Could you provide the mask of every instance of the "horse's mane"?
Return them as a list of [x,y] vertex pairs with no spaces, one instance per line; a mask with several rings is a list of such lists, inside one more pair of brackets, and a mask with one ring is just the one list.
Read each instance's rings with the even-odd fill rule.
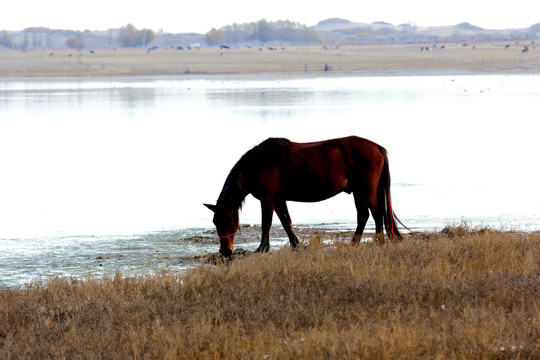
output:
[[255,166],[259,166],[267,162],[272,159],[288,153],[291,142],[287,139],[283,138],[269,138],[245,153],[232,168],[226,180],[223,188],[217,202],[217,206],[222,206],[228,208],[241,209],[245,198],[249,192],[247,188],[247,181],[251,169]]

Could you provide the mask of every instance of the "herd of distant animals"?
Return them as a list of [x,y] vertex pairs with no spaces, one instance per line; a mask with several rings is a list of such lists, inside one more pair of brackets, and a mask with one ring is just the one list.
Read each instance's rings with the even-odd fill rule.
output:
[[[431,45],[419,47],[421,52],[426,51],[430,51],[435,49],[439,49],[444,50],[446,47],[446,45],[440,45],[435,44]],[[174,49],[182,51],[187,50],[200,49],[200,46],[185,46],[187,47],[179,46],[171,46],[170,49]],[[267,46],[265,49],[269,51],[286,50],[286,47],[277,47]],[[221,45],[219,48],[220,51],[225,50],[231,50],[235,48],[228,45]],[[159,46],[155,46],[147,48],[147,53],[154,51],[159,50]],[[526,44],[521,49],[522,54],[529,52],[530,48]],[[95,54],[95,50],[91,49],[87,51],[91,54]],[[508,49],[512,46],[510,44],[506,44],[504,49]],[[469,46],[468,42],[461,45],[465,47]],[[252,46],[248,45],[247,44],[245,47],[251,50]],[[259,51],[263,51],[265,48],[259,46]],[[50,52],[48,56],[54,56],[54,52]],[[74,53],[70,53],[66,56],[72,57]],[[328,46],[322,46],[323,49],[328,49]],[[530,43],[534,48],[534,40]],[[476,49],[475,44],[471,48]],[[519,45],[519,42],[516,42],[516,45]],[[236,49],[240,48],[237,45]],[[339,49],[339,46],[335,47]],[[222,51],[220,55],[223,55]]]

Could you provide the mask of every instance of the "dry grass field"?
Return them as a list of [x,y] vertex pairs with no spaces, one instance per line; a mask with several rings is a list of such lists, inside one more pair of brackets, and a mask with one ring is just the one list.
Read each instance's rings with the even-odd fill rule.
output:
[[317,46],[275,47],[270,51],[268,47],[258,48],[206,49],[178,50],[174,49],[160,49],[148,52],[142,49],[97,50],[92,53],[88,50],[66,50],[0,51],[0,77],[71,76],[142,75],[205,74],[300,73],[322,73],[327,64],[330,72],[368,74],[435,74],[493,72],[540,72],[540,50],[529,44],[529,52],[523,53],[524,44],[512,44],[508,49],[504,43],[487,43],[464,47],[460,44],[451,44],[421,52],[421,45],[392,45],[329,47]]
[[349,244],[349,234],[310,234],[305,248],[293,252],[287,247],[268,254],[252,254],[221,265],[202,264],[180,275],[164,272],[152,276],[131,278],[119,274],[113,278],[78,280],[52,279],[47,285],[30,284],[21,288],[0,288],[0,358],[5,359],[540,359],[540,234],[504,232],[455,226],[436,234],[422,234],[410,237],[398,245],[365,243],[355,246]]

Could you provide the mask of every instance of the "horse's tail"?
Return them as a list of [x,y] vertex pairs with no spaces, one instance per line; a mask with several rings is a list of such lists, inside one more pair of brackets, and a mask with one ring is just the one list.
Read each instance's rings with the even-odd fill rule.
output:
[[[393,242],[398,242],[403,240],[403,235],[399,232],[396,221],[406,228],[403,224],[397,217],[393,211],[392,207],[390,187],[390,174],[388,158],[386,149],[380,146],[379,145],[379,150],[384,157],[384,163],[379,182],[378,191],[378,199],[379,207],[383,212],[383,219],[386,232]],[[384,210],[382,208],[384,203]]]

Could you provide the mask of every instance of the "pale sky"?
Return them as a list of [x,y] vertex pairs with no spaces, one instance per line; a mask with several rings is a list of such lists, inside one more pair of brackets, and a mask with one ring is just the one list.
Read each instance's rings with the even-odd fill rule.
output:
[[192,32],[205,33],[213,27],[219,28],[225,25],[257,21],[263,18],[270,21],[289,20],[312,26],[324,19],[338,17],[357,22],[371,23],[377,21],[385,21],[397,25],[404,23],[413,23],[419,26],[454,25],[463,22],[469,22],[474,25],[489,29],[524,28],[540,22],[540,0],[530,0],[494,1],[490,0],[449,0],[445,2],[429,0],[369,0],[365,1],[341,0],[326,1],[284,0],[264,0],[260,1],[248,0],[176,0],[172,1],[162,0],[141,1],[109,0],[76,1],[71,0],[6,0],[0,13],[0,30],[21,30],[27,27],[41,26],[52,28],[83,30],[105,30],[131,24],[138,28],[149,28],[155,31],[162,29],[166,32]]

